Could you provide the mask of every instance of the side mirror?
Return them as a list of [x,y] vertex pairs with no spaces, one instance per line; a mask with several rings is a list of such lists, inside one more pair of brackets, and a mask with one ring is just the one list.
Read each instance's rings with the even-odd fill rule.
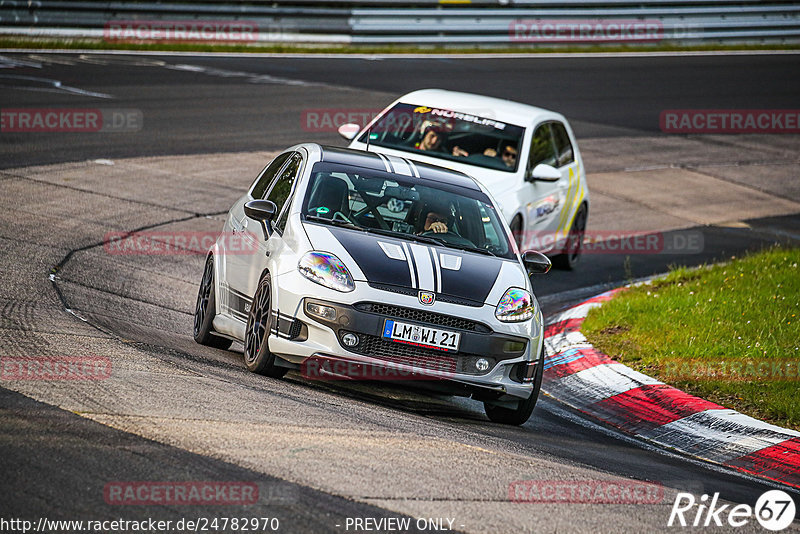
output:
[[552,263],[544,254],[533,250],[524,252],[522,259],[524,265],[529,275],[536,274],[545,274],[550,270]]
[[252,219],[263,222],[272,221],[277,214],[277,207],[273,201],[257,199],[247,202],[244,206],[244,211],[246,216]]
[[552,166],[544,164],[538,164],[532,171],[529,176],[529,181],[535,180],[550,181],[548,182],[557,181],[561,178],[561,172]]
[[347,140],[349,141],[354,139],[360,130],[361,128],[358,124],[350,123],[341,125],[338,129],[338,133]]

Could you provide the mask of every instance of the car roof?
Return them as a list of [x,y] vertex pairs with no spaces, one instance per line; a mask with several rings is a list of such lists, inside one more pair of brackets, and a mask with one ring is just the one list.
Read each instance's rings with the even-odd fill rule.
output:
[[453,185],[477,191],[481,190],[473,178],[461,172],[405,158],[346,148],[323,145],[318,145],[322,152],[320,161],[370,169],[384,172],[388,171],[397,174],[403,174],[413,176],[415,170],[421,179]]
[[503,99],[468,93],[436,89],[424,89],[411,92],[399,98],[399,102],[420,105],[473,114],[480,117],[492,118],[511,124],[520,124],[520,117],[527,117],[526,123],[539,115],[557,115],[555,112],[542,108]]

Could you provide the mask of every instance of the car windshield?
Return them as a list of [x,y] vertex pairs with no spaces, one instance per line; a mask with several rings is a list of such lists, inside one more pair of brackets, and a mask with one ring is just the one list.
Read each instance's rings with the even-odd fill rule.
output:
[[432,244],[511,259],[515,259],[515,253],[498,215],[489,198],[480,190],[467,190],[458,186],[370,169],[327,163],[316,163],[303,201],[302,212],[304,221],[339,226],[361,231]]
[[399,103],[389,110],[358,140],[363,143],[455,161],[481,167],[514,173],[518,167],[518,155],[525,128],[495,120],[490,109],[475,109],[470,113],[458,112],[437,108]]

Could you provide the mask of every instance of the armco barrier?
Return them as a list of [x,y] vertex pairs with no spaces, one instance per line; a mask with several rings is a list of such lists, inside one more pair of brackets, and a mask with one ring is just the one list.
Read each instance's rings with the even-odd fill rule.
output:
[[737,2],[729,0],[709,0],[700,4],[683,0],[549,0],[301,0],[236,2],[232,1],[180,2],[104,2],[3,0],[0,4],[0,35],[104,38],[109,23],[118,22],[185,24],[240,22],[256,25],[255,38],[245,40],[263,43],[284,42],[387,44],[468,44],[538,46],[598,44],[603,43],[683,43],[690,44],[714,42],[749,43],[787,43],[800,41],[800,4],[788,2]]
[[618,289],[601,294],[552,318],[545,332],[546,357],[542,390],[567,405],[633,436],[688,455],[800,488],[800,432],[769,424],[686,393],[627,367],[594,349],[579,330],[590,309],[613,297]]

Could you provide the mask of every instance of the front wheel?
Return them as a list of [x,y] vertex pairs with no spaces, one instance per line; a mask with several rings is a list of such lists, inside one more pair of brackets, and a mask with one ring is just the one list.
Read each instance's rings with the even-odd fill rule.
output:
[[209,254],[207,258],[202,279],[199,287],[194,318],[193,338],[197,343],[208,346],[225,350],[229,348],[233,340],[213,335],[213,322],[216,308],[214,282],[214,265],[213,256]]
[[288,372],[287,368],[279,367],[275,365],[276,356],[269,351],[268,338],[272,328],[273,317],[271,303],[271,278],[269,274],[265,274],[261,280],[252,301],[245,334],[245,341],[244,358],[247,369],[252,372],[276,378],[281,378]]
[[543,375],[543,360],[540,359],[533,382],[533,390],[529,398],[520,401],[516,409],[506,408],[484,403],[484,408],[487,416],[492,422],[518,426],[524,424],[530,417],[537,402],[541,387]]
[[559,268],[567,270],[574,270],[577,266],[581,256],[587,221],[588,210],[586,204],[582,204],[578,211],[568,234],[565,248],[563,253],[557,256],[553,257],[553,264]]

